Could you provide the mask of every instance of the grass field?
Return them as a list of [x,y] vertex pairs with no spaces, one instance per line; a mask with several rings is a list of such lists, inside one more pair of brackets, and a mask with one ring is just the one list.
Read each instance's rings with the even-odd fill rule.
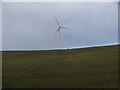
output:
[[3,75],[2,79],[3,79],[2,85],[3,83],[3,88],[114,88],[118,87],[118,46],[116,45],[112,45],[114,46],[110,46],[96,47],[79,49],[65,50],[58,50],[38,51],[3,51],[3,57],[2,64]]

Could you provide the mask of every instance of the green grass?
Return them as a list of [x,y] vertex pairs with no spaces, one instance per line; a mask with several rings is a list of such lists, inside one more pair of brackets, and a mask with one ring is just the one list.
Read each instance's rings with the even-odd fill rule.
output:
[[118,48],[117,44],[112,46],[97,47],[89,48],[78,49],[66,50],[58,50],[38,51],[3,51],[3,55],[2,66],[3,72],[2,81],[3,88],[117,88],[118,86]]

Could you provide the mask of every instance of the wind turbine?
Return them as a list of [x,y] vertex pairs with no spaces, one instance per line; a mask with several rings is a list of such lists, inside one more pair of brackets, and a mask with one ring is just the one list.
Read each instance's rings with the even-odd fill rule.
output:
[[55,19],[58,26],[58,28],[56,32],[54,33],[58,33],[58,47],[60,50],[61,46],[61,42],[60,31],[62,28],[65,29],[69,29],[69,28],[61,26],[60,25],[56,17]]

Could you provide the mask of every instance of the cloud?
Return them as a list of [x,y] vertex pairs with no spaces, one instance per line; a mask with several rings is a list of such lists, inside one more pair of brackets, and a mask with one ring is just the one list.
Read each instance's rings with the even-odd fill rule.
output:
[[117,43],[118,39],[118,28],[117,30],[118,24],[117,25],[118,20],[117,11],[118,7],[117,6],[117,2],[105,2],[101,3],[95,2],[87,3],[80,2],[82,3],[71,3],[73,2],[65,3],[56,2],[44,3],[41,2],[37,3],[11,3],[5,2],[7,3],[3,3],[3,49],[44,49],[57,48],[57,35],[53,35],[57,29],[57,25],[55,21],[56,16],[58,20],[61,25],[64,26],[71,28],[73,30],[61,30],[61,44],[62,48],[73,47],[79,47],[93,45],[108,44]]

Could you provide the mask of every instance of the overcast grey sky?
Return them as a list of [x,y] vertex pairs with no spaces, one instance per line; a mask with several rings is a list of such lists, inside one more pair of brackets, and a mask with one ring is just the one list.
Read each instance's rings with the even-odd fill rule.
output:
[[0,3],[0,50],[2,50],[2,3]]
[[76,3],[68,2],[64,3],[60,2],[53,3],[55,2],[48,2],[44,3],[40,2],[39,3],[35,2],[27,3],[24,2],[20,3],[13,3],[5,2],[7,3],[3,3],[3,7],[2,8],[3,12],[2,17],[3,31],[2,33],[3,37],[2,41],[3,45],[3,49],[46,49],[57,48],[57,35],[53,35],[57,29],[57,25],[55,21],[56,16],[58,20],[61,25],[64,26],[71,28],[71,30],[65,30],[61,29],[61,47],[64,48],[77,47],[81,47],[85,46],[111,44],[118,43],[118,3],[116,2],[87,2],[83,3],[83,2]]

